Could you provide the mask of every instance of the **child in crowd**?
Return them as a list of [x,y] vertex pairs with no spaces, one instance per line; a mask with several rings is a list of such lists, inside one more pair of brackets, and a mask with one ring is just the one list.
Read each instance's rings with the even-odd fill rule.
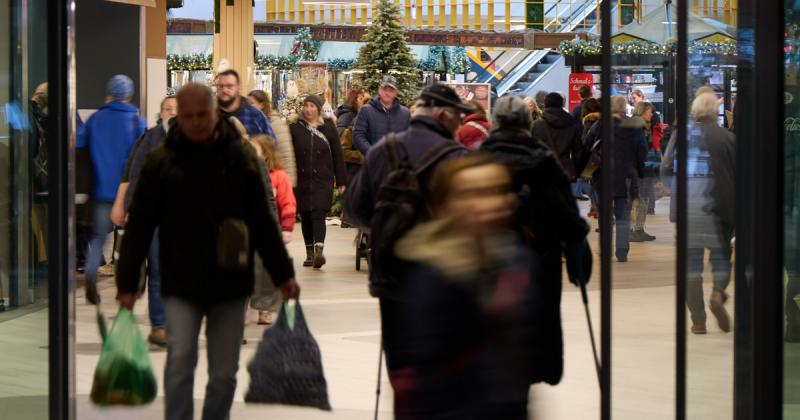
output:
[[[277,205],[279,221],[284,243],[287,244],[291,242],[296,219],[296,199],[293,191],[292,182],[287,172],[282,168],[277,151],[275,141],[266,135],[255,135],[250,141],[258,156],[265,161],[268,168],[272,186]],[[273,320],[271,311],[280,304],[279,293],[268,279],[262,282],[261,276],[256,274],[256,282],[255,293],[251,301],[251,307],[259,311],[258,324],[263,325],[271,324]]]

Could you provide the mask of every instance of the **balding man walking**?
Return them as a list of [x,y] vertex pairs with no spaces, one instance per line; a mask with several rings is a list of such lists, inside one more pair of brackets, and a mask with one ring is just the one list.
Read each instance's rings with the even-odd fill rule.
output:
[[177,124],[169,131],[164,145],[149,155],[143,168],[129,210],[129,217],[117,272],[118,299],[123,307],[132,309],[138,294],[140,270],[146,256],[156,227],[160,228],[162,284],[161,292],[165,299],[168,356],[165,375],[166,420],[193,420],[194,373],[198,352],[198,337],[202,321],[206,319],[209,382],[207,386],[202,419],[207,420],[228,419],[235,391],[246,298],[253,292],[253,252],[257,251],[285,299],[298,297],[299,287],[294,279],[294,272],[277,226],[270,218],[265,184],[255,155],[245,149],[236,130],[227,119],[219,119],[216,99],[209,88],[198,84],[188,84],[178,94]]

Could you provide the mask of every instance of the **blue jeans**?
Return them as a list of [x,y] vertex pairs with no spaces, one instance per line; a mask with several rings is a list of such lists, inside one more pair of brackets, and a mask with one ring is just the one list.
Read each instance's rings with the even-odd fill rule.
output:
[[576,182],[572,184],[573,195],[576,197],[584,196],[591,196],[592,190],[591,186],[587,180],[583,177],[579,177]]
[[153,328],[165,326],[166,321],[164,304],[160,292],[161,279],[160,272],[159,245],[159,239],[158,230],[155,231],[147,259],[148,291],[148,304],[150,321]]
[[630,218],[631,200],[626,197],[618,197],[613,200],[615,218],[616,234],[616,257],[622,260],[626,260],[630,248],[629,241]]
[[113,204],[109,202],[92,201],[92,218],[93,222],[86,260],[85,267],[86,280],[91,283],[96,284],[98,275],[98,269],[103,258],[103,248],[107,237],[113,230],[113,225],[110,219],[111,208]]

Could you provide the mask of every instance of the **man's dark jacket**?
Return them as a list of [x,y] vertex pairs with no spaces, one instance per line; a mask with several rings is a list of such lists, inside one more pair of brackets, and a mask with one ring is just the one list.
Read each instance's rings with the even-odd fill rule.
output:
[[[516,189],[519,193],[520,203],[517,213],[517,221],[529,245],[540,256],[541,274],[532,280],[538,302],[534,307],[538,338],[531,351],[531,358],[536,361],[531,383],[543,381],[552,384],[559,383],[563,370],[563,344],[560,311],[562,284],[562,255],[584,242],[589,229],[587,224],[581,216],[572,193],[570,183],[551,149],[542,142],[533,138],[527,131],[500,129],[492,131],[487,139],[481,146],[480,151],[493,155],[506,165],[512,173]],[[583,264],[586,272],[591,271],[591,262],[579,261],[575,264]],[[572,262],[568,253],[568,267]],[[584,254],[581,258],[591,258]]]
[[[638,179],[645,176],[645,161],[647,154],[647,146],[644,135],[644,122],[640,117],[626,118],[614,117],[614,135],[613,152],[614,156],[613,191],[613,198],[622,198],[627,197],[634,198],[638,197]],[[602,134],[603,119],[602,119],[590,129],[584,143],[584,147],[591,147]],[[594,186],[599,189],[599,182],[603,168],[603,164],[593,177]]]
[[387,110],[381,103],[379,97],[376,96],[367,104],[362,107],[357,116],[353,130],[353,143],[354,147],[366,155],[369,149],[383,138],[387,134],[391,132],[398,133],[408,129],[411,117],[409,110],[400,103],[399,99],[395,99],[392,107]]
[[[213,304],[246,297],[253,293],[253,252],[258,251],[275,284],[280,285],[295,275],[277,226],[270,216],[264,179],[256,156],[243,146],[236,129],[224,118],[216,127],[214,141],[206,145],[193,143],[181,136],[179,124],[170,130],[164,145],[151,153],[145,163],[129,209],[129,216],[117,274],[117,288],[123,292],[136,292],[139,288],[140,269],[149,250],[154,230],[159,227],[162,284],[161,291],[163,295],[183,298],[196,303]],[[224,269],[217,264],[218,233],[222,222],[227,219],[242,220],[248,228],[250,247],[247,268],[239,270]]]
[[534,138],[549,146],[556,156],[563,169],[567,173],[571,180],[574,180],[576,176],[576,169],[571,157],[577,153],[581,146],[581,133],[575,124],[571,115],[562,109],[557,107],[545,108],[541,118],[533,123],[532,132]]

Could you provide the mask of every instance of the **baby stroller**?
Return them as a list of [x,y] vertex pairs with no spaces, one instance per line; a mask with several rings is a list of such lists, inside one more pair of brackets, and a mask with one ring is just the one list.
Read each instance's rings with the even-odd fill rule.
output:
[[362,259],[366,259],[368,262],[369,254],[369,239],[367,233],[359,229],[355,242],[356,247],[355,262],[355,267],[357,271],[361,271],[361,267]]

